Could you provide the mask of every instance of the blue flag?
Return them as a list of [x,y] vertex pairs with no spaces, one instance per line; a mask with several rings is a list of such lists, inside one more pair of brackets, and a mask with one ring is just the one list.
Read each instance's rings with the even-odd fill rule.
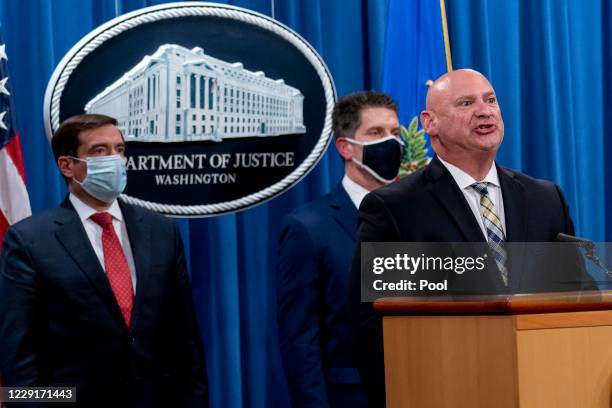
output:
[[424,109],[427,90],[427,81],[435,79],[450,69],[450,50],[448,66],[445,48],[441,2],[436,0],[389,0],[387,32],[382,83],[383,91],[389,93],[399,104],[399,121],[406,126]]
[[444,73],[451,69],[450,52],[445,45],[445,24],[445,14],[443,8],[443,0],[390,0],[389,4],[387,32],[382,83],[384,91],[390,94],[399,103],[399,119],[402,126],[401,137],[404,142],[403,157],[398,176],[403,177],[426,165],[431,158],[428,154],[428,144],[423,130],[419,130],[418,116],[424,108],[428,84]]

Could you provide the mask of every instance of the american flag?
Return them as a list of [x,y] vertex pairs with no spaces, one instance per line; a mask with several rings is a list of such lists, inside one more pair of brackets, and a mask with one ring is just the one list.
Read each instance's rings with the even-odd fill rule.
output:
[[16,126],[15,112],[8,72],[6,47],[0,38],[0,246],[4,235],[9,226],[30,215],[31,211],[28,194],[26,188],[24,166],[19,132]]

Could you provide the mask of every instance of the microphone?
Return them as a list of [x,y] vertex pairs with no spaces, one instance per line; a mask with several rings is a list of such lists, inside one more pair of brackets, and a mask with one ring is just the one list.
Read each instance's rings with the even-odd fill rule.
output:
[[562,233],[558,233],[557,236],[557,240],[561,242],[566,242],[579,244],[577,245],[588,249],[595,248],[595,244],[593,241],[586,239],[567,234]]
[[585,249],[585,256],[594,263],[596,267],[603,271],[608,277],[608,278],[612,278],[612,271],[608,270],[601,262],[596,252],[596,246],[594,242],[590,240],[584,238],[578,237],[572,235],[561,233],[557,233],[557,240],[561,242],[575,243],[579,247]]

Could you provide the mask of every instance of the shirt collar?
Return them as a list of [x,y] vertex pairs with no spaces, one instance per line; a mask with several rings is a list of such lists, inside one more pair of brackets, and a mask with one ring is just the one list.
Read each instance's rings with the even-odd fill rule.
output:
[[369,192],[367,189],[350,179],[346,173],[341,182],[343,187],[349,196],[354,205],[355,205],[358,209],[363,199]]
[[[76,211],[81,221],[83,222],[91,217],[97,211],[85,203],[72,193],[69,194],[69,199]],[[114,200],[110,207],[105,211],[110,213],[113,218],[119,220],[121,223],[122,219],[122,214],[119,206],[117,200]]]
[[[479,182],[470,175],[458,167],[445,161],[438,155],[438,158],[442,164],[446,167],[461,190],[465,189],[469,187],[473,184]],[[496,187],[500,187],[498,175],[495,162],[494,161],[492,165],[485,178],[481,182],[485,182]]]

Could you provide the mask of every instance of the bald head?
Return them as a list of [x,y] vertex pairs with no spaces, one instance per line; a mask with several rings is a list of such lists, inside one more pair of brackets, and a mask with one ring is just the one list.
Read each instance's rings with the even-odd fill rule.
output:
[[421,124],[430,137],[432,147],[439,157],[471,174],[476,180],[490,169],[497,150],[503,138],[504,126],[494,89],[488,80],[479,72],[469,69],[461,69],[444,74],[433,83],[428,91],[425,110],[421,113]]
[[484,80],[491,86],[486,77],[479,72],[471,69],[460,69],[445,73],[435,80],[433,84],[429,87],[426,99],[426,110],[434,110],[438,106],[445,95],[452,94],[454,88],[462,87],[465,82],[477,77]]

